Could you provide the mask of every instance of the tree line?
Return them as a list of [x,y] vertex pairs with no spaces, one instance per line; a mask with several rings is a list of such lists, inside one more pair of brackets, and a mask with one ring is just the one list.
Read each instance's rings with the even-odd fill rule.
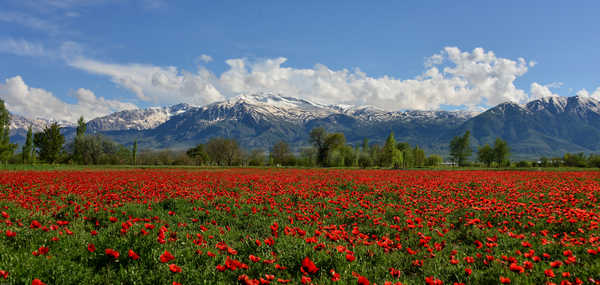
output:
[[323,127],[318,127],[311,130],[309,138],[310,147],[304,147],[294,153],[286,141],[279,141],[268,150],[256,149],[248,151],[241,148],[235,140],[224,138],[212,138],[206,143],[197,145],[187,150],[186,154],[193,159],[196,165],[208,165],[231,166],[241,165],[256,166],[291,166],[320,167],[385,167],[402,168],[432,166],[439,166],[442,162],[442,157],[434,154],[426,156],[424,150],[417,146],[412,147],[408,143],[402,142],[396,143],[393,132],[391,132],[383,146],[377,144],[369,145],[368,139],[363,140],[362,145],[352,145],[347,143],[343,133],[328,133]]

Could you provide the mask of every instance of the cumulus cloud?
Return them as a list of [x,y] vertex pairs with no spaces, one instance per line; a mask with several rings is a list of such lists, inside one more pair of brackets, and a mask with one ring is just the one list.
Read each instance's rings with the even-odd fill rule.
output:
[[497,57],[493,52],[478,48],[466,53],[455,47],[446,47],[439,53],[425,59],[426,71],[412,79],[399,79],[388,76],[370,77],[360,70],[333,70],[322,64],[316,64],[313,68],[301,69],[283,66],[287,59],[283,57],[253,61],[241,58],[227,60],[228,69],[219,76],[201,67],[197,72],[190,72],[170,66],[166,67],[141,64],[126,64],[106,63],[82,57],[68,62],[72,66],[96,74],[107,76],[116,84],[133,92],[140,99],[158,104],[170,104],[182,102],[194,104],[204,104],[228,98],[242,93],[271,92],[307,99],[323,103],[360,105],[369,104],[390,110],[405,109],[438,109],[442,106],[477,109],[491,106],[507,101],[523,103],[529,100],[530,96],[524,91],[515,87],[514,81],[527,72],[534,63],[521,58],[514,60]]
[[199,56],[198,59],[199,60],[206,63],[210,62],[214,59],[210,56],[205,54],[203,54]]
[[591,93],[586,90],[587,89],[582,89],[577,92],[576,95],[584,97],[589,97],[593,98],[597,100],[600,100],[600,87],[598,87],[595,91]]
[[531,99],[539,99],[543,97],[558,96],[560,96],[558,94],[554,94],[550,89],[551,88],[556,88],[557,84],[556,83],[552,83],[547,85],[542,85],[538,83],[534,82],[535,83],[532,83],[530,87]]
[[37,117],[62,121],[74,122],[82,115],[88,119],[108,114],[117,111],[136,108],[135,105],[114,100],[110,100],[97,96],[90,90],[81,88],[77,90],[72,94],[76,100],[76,104],[70,104],[63,101],[56,97],[50,92],[43,89],[29,87],[19,75],[5,80],[4,84],[0,83],[0,98],[4,100],[8,110],[15,113],[26,117],[33,118]]
[[91,73],[105,75],[109,76],[114,83],[133,92],[139,99],[156,104],[170,104],[183,102],[200,105],[224,99],[225,98],[217,89],[213,83],[217,81],[213,74],[203,69],[195,73],[188,72],[183,70],[178,70],[174,67],[162,67],[140,64],[130,64],[126,65],[105,63],[93,60],[82,58],[78,58],[69,62],[71,66],[85,70]]

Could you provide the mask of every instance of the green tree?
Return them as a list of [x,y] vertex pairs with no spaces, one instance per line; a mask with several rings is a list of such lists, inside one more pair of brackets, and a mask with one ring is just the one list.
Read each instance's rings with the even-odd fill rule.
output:
[[426,166],[431,166],[436,167],[440,165],[443,161],[442,157],[438,155],[434,154],[431,154],[426,160]]
[[208,153],[206,152],[206,148],[204,144],[198,144],[198,145],[194,147],[187,150],[186,154],[195,161],[197,165],[203,165],[208,163],[210,159]]
[[489,144],[485,144],[485,145],[478,148],[477,156],[479,161],[483,163],[488,167],[490,167],[492,163],[495,159],[495,154],[493,149],[492,148]]
[[413,166],[414,162],[413,152],[409,144],[405,142],[398,142],[396,146],[401,155],[401,167],[405,168]]
[[596,167],[596,168],[600,167],[600,155],[594,154],[590,154],[588,160],[587,165],[590,167]]
[[391,131],[386,140],[382,150],[381,166],[387,167],[394,166],[393,163],[397,154],[398,150],[396,147],[396,142],[393,131]]
[[345,145],[346,141],[345,137],[343,133],[334,133],[328,134],[323,127],[318,127],[311,130],[309,137],[310,137],[310,142],[315,148],[317,152],[316,161],[317,165],[322,166],[332,166],[328,163],[332,161],[332,156],[338,156],[340,153],[332,153]]
[[423,167],[425,164],[425,160],[426,158],[425,153],[423,149],[418,147],[419,146],[415,146],[413,150],[414,167]]
[[262,149],[254,149],[252,150],[251,150],[248,156],[248,164],[251,166],[263,166],[265,163],[265,151]]
[[317,152],[316,159],[316,163],[320,166],[325,166],[327,159],[328,154],[328,150],[326,146],[327,133],[323,127],[318,127],[312,129],[309,135],[309,139],[310,143],[314,146]]
[[316,166],[316,158],[317,152],[315,148],[313,147],[307,147],[300,149],[299,160],[300,165],[311,167]]
[[450,143],[450,156],[452,157],[453,161],[457,162],[459,166],[463,166],[466,164],[468,157],[472,155],[472,150],[470,144],[470,131],[467,130],[463,136],[458,136],[454,137]]
[[0,159],[5,165],[8,161],[10,157],[11,158],[16,148],[16,144],[10,144],[10,116],[8,111],[5,106],[4,101],[0,99]]
[[270,155],[273,161],[272,161],[274,165],[293,165],[294,161],[294,157],[290,149],[288,144],[284,141],[279,141],[273,146],[271,150]]
[[234,139],[218,138],[211,138],[206,144],[205,149],[211,162],[215,164],[220,165],[232,166],[237,163],[241,156],[241,150],[238,144]]
[[22,147],[22,163],[26,164],[27,163],[32,163],[33,161],[33,152],[34,148],[33,145],[33,141],[32,126],[29,126],[28,129],[26,140],[25,144]]
[[38,150],[38,154],[40,159],[49,163],[55,163],[59,158],[65,140],[63,135],[60,132],[61,127],[55,122],[50,125],[51,126],[46,126],[43,131],[35,134],[34,137],[34,145]]
[[133,144],[132,151],[132,164],[135,165],[136,165],[137,159],[137,151],[138,147],[137,143],[137,139],[135,139]]
[[587,160],[585,157],[584,153],[575,153],[577,154],[566,153],[563,157],[564,164],[567,166],[576,167],[586,167],[587,165]]
[[74,161],[78,163],[83,164],[82,151],[84,138],[87,127],[83,116],[81,116],[78,121],[78,125],[76,129],[76,135],[74,139],[73,148],[73,157]]
[[369,150],[369,140],[368,138],[364,138],[363,140],[362,147],[362,151],[367,153]]
[[499,138],[498,137],[495,141],[493,150],[493,154],[494,160],[497,164],[498,168],[504,165],[508,162],[509,152],[509,148],[507,142]]
[[83,136],[85,133],[87,129],[87,125],[85,121],[83,116],[80,116],[77,123],[78,123],[78,125],[76,129],[76,136]]

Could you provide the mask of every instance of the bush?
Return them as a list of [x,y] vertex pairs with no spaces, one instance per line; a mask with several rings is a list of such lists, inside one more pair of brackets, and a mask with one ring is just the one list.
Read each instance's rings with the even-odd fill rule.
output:
[[516,163],[516,167],[523,167],[523,168],[527,167],[531,167],[532,165],[532,163],[528,161],[520,161]]

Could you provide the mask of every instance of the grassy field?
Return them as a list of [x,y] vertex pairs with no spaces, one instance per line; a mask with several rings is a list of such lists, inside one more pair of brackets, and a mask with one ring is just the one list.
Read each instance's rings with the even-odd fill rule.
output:
[[36,280],[48,284],[244,284],[354,283],[451,284],[455,283],[490,284],[504,283],[525,284],[595,282],[600,268],[597,258],[600,253],[600,173],[593,171],[481,171],[302,169],[168,169],[108,169],[100,167],[95,171],[49,168],[39,168],[34,171],[0,171],[0,240],[0,282],[29,285]]

